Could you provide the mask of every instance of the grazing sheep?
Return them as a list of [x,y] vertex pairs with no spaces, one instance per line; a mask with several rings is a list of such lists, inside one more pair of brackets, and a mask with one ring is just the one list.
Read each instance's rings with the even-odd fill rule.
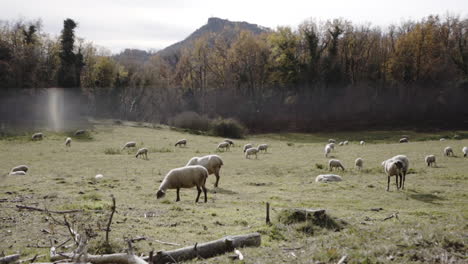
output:
[[175,146],[179,146],[177,145],[181,146],[184,145],[185,148],[187,141],[186,139],[182,139],[178,141],[175,143]]
[[249,143],[245,145],[243,149],[244,154],[245,153],[247,149],[251,148],[254,146],[250,143]]
[[77,136],[85,134],[86,131],[84,130],[78,130],[75,132],[75,136]]
[[224,139],[224,142],[228,142],[230,145],[234,145],[234,142],[232,140],[228,139]]
[[206,180],[208,176],[208,172],[206,168],[200,165],[193,165],[189,166],[173,169],[165,176],[157,192],[157,200],[165,196],[167,189],[177,189],[177,195],[176,202],[180,201],[180,196],[179,194],[180,188],[191,188],[196,186],[198,193],[195,202],[198,202],[202,189],[204,193],[204,198],[205,204],[207,201],[207,190],[205,186]]
[[343,142],[345,144],[343,145],[348,145],[349,143],[349,141],[347,140]]
[[250,148],[245,151],[245,156],[248,160],[249,156],[254,155],[255,155],[256,159],[258,158],[257,155],[257,154],[259,151],[259,149],[257,148]]
[[342,181],[342,177],[338,175],[330,174],[321,174],[323,175],[318,175],[315,180],[317,182],[335,182]]
[[330,143],[325,146],[329,146],[333,151],[335,148],[335,143]]
[[344,142],[338,142],[340,143],[337,145],[342,146],[344,145]]
[[357,170],[361,170],[363,166],[363,162],[364,162],[362,158],[361,159],[360,157],[355,160],[355,166],[359,169]]
[[444,153],[446,156],[450,156],[450,155],[454,156],[454,153],[452,148],[451,147],[447,147],[444,149]]
[[102,174],[97,174],[95,177],[95,179],[100,179],[104,177]]
[[22,171],[17,171],[13,172],[10,172],[9,175],[22,175],[22,176],[26,175],[26,172]]
[[136,154],[136,158],[138,158],[140,156],[144,156],[146,160],[147,159],[149,158],[147,156],[148,150],[147,148],[142,148],[138,150]]
[[221,167],[223,164],[223,162],[220,156],[216,155],[205,155],[207,156],[199,157],[194,157],[190,159],[186,166],[195,165],[200,165],[206,168],[209,174],[210,175],[214,173],[216,178],[216,183],[215,181],[214,187],[218,187],[219,180],[220,178],[220,174],[219,174]]
[[440,138],[440,141],[445,141],[447,139],[443,138]]
[[[399,188],[404,189],[405,178],[409,168],[409,162],[408,158],[404,155],[398,155],[382,162],[382,166],[383,165],[388,177],[388,184],[387,191],[389,190],[390,176],[394,176],[400,177],[400,183],[398,186],[398,179],[396,179],[397,186],[398,190]],[[397,172],[397,175],[393,174]]]
[[405,138],[401,138],[399,141],[399,143],[408,143],[408,141],[409,143],[408,138],[404,137]]
[[331,143],[336,143],[336,140],[332,139],[329,139],[328,142]]
[[67,137],[65,141],[65,146],[70,147],[71,147],[71,143],[72,139],[69,137]]
[[230,144],[227,142],[222,142],[218,144],[217,149],[218,150],[224,149],[224,151],[226,151],[230,149]]
[[464,157],[467,157],[468,155],[468,147],[464,146],[466,147],[463,147],[462,152],[464,153]]
[[436,165],[436,157],[433,155],[429,155],[425,157],[425,161],[427,164],[427,166],[431,166],[433,163],[435,167]]
[[325,154],[325,157],[328,157],[328,155],[332,150],[332,148],[328,145],[326,145],[324,150]]
[[365,141],[360,141],[360,145],[365,145]]
[[13,167],[11,170],[11,172],[22,171],[27,172],[29,170],[28,166],[24,165],[18,165],[20,166]]
[[42,140],[43,138],[43,133],[39,133],[41,132],[33,134],[31,138],[33,139],[31,140]]
[[263,150],[266,154],[268,146],[267,144],[262,144],[258,146],[258,150],[261,151]]
[[329,159],[329,169],[331,172],[333,168],[340,168],[344,171],[345,169],[341,162],[341,161],[335,159],[331,159],[330,161]]
[[132,141],[128,142],[122,147],[122,151],[123,150],[126,148],[131,148],[136,147],[136,142]]

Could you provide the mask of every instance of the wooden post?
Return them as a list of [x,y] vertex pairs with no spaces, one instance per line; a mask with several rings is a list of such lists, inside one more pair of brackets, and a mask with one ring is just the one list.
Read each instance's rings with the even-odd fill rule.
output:
[[266,224],[271,224],[270,217],[270,205],[268,201],[266,204]]

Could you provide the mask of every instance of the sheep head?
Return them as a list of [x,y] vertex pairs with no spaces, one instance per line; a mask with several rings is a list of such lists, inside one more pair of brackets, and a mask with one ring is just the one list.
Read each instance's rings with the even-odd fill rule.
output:
[[162,190],[158,190],[157,195],[156,193],[157,199],[163,198],[164,197],[166,193]]

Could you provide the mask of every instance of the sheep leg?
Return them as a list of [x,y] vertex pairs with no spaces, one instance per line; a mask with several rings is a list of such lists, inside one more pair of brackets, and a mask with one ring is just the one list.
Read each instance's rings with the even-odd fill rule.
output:
[[404,189],[404,185],[406,174],[407,173],[403,173],[402,178],[402,182],[399,183],[402,185],[401,188]]
[[177,194],[176,202],[180,201],[180,193],[179,195],[180,188],[177,188],[176,192]]
[[202,186],[202,187],[204,194],[204,202],[207,203],[207,190],[205,186]]
[[388,182],[386,191],[389,191],[390,180],[390,176],[386,176],[388,177]]
[[218,187],[219,177],[220,179],[219,171],[216,171],[215,173],[216,181],[214,185],[214,187]]
[[[197,197],[195,202],[198,203],[201,192],[201,190],[200,186],[197,186],[197,190],[198,192]],[[206,195],[205,198],[206,200]]]
[[395,178],[396,178],[396,185],[398,191],[400,187],[400,185],[399,187],[398,176],[397,174]]

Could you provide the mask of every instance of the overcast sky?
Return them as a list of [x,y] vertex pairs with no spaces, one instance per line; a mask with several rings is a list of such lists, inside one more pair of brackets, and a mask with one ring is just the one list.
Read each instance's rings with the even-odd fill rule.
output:
[[151,49],[160,49],[185,38],[192,32],[206,23],[208,18],[212,16],[237,21],[245,21],[272,28],[281,25],[289,25],[294,27],[308,18],[315,18],[321,20],[341,17],[357,23],[363,23],[370,22],[374,25],[385,26],[407,19],[419,19],[430,14],[444,14],[448,13],[464,16],[468,16],[468,0],[394,0],[390,1],[378,0],[292,0],[274,1],[234,0],[227,1],[217,0],[200,0],[196,1],[180,0],[74,0],[0,0],[0,19],[7,20],[20,18],[31,19],[41,18],[43,22],[43,30],[53,35],[59,35],[65,18],[71,18],[78,22],[77,35],[97,44],[108,48],[113,52],[118,52],[126,48]]

